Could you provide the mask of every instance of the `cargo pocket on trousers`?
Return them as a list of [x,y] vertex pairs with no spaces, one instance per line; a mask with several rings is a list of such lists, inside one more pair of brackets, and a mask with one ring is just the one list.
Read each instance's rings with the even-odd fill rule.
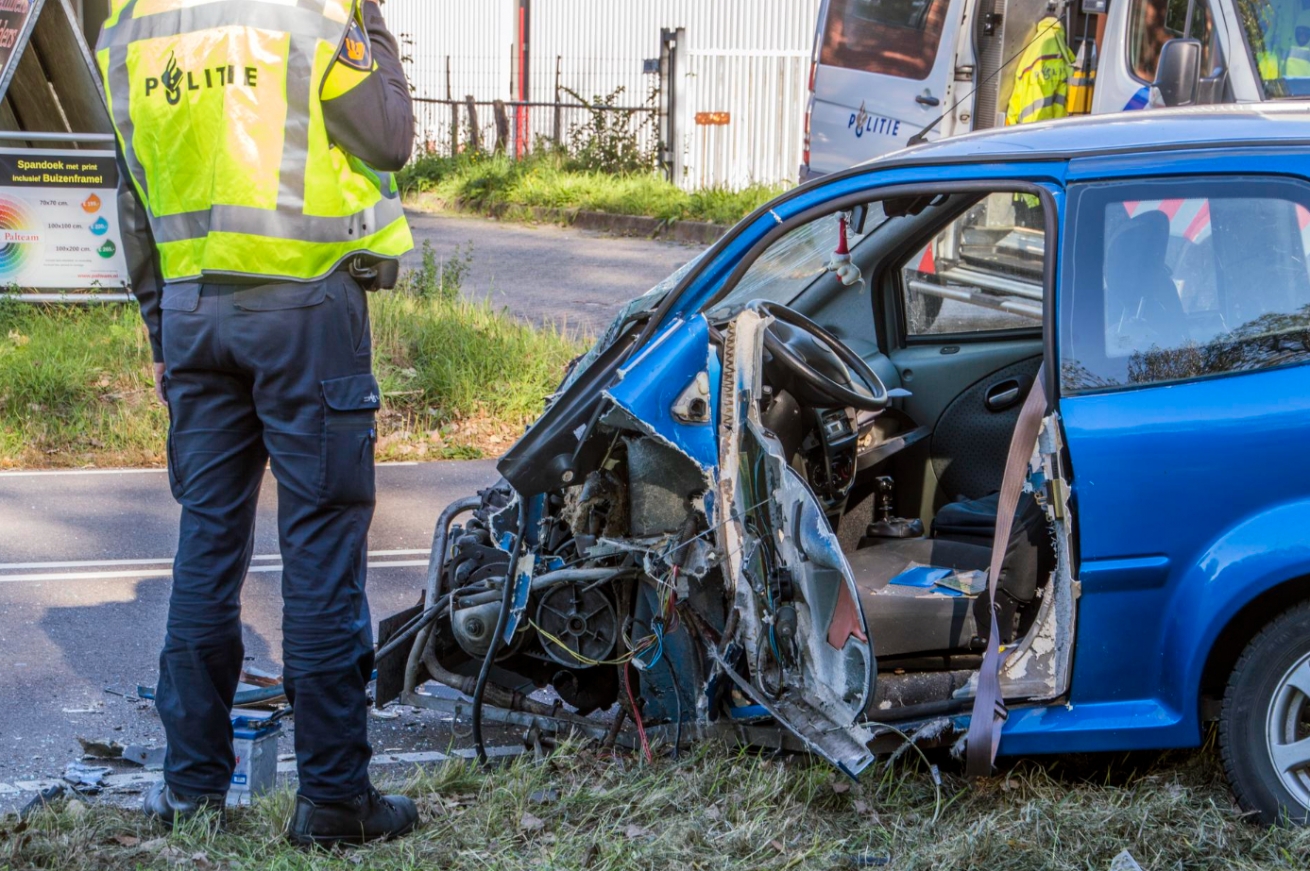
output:
[[380,405],[380,392],[373,374],[366,373],[321,382],[324,407],[321,453],[319,501],[321,505],[343,505],[375,502],[374,455],[376,436],[375,413]]
[[[176,460],[175,437],[175,422],[171,403],[166,403],[166,409],[169,419],[169,424],[166,436],[166,465],[170,489],[175,500],[180,500],[184,490],[180,473]],[[166,399],[168,398],[168,381],[166,375],[161,382],[161,389]]]

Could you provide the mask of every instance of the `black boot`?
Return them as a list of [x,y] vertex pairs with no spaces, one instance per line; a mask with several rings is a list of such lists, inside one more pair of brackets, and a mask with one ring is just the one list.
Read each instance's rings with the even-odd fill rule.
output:
[[401,836],[413,830],[418,821],[418,811],[412,800],[403,796],[384,796],[371,786],[366,792],[351,801],[338,803],[316,803],[298,794],[288,833],[289,839],[298,844],[331,846],[338,843],[361,844],[371,840]]
[[203,813],[214,814],[214,823],[216,828],[221,827],[224,820],[225,794],[186,795],[175,792],[165,783],[159,782],[148,791],[143,802],[146,814],[171,829],[177,823]]

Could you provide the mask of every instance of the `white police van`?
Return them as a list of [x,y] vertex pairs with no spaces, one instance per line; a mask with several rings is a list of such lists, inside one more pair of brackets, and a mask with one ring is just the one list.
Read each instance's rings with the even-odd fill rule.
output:
[[[1036,23],[1047,13],[1049,0],[823,0],[820,10],[813,49],[801,179],[838,170],[909,145],[917,133],[930,140],[1003,125],[1018,58],[1034,35]],[[1310,48],[1310,0],[1074,0],[1058,8],[1069,43],[1087,69],[1096,68],[1094,97],[1081,110],[1102,113],[1148,108],[1157,77],[1161,86],[1154,105],[1258,101],[1310,95],[1310,79],[1285,78],[1266,61],[1264,79],[1258,57],[1280,59],[1297,46]]]

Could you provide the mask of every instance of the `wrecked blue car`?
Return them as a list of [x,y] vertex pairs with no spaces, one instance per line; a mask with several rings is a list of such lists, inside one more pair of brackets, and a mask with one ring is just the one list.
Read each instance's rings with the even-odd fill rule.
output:
[[541,417],[500,462],[501,483],[448,507],[439,520],[427,588],[418,606],[382,622],[378,696],[472,713],[480,742],[483,720],[671,749],[714,738],[809,751],[853,776],[903,740],[953,745],[980,774],[1000,755],[1199,746],[1206,722],[1215,720],[1237,800],[1267,822],[1310,816],[1310,352],[1310,115],[1291,107],[1219,107],[1081,120],[980,133],[916,148],[799,186],[746,218],[703,255],[629,307],[568,374]]

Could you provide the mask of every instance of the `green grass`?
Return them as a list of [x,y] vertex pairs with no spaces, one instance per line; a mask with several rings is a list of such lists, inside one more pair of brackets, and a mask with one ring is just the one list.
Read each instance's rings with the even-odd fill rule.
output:
[[445,207],[510,217],[529,217],[532,208],[596,211],[615,214],[648,216],[664,220],[691,220],[730,225],[786,189],[779,185],[753,185],[738,192],[718,187],[689,193],[653,173],[615,175],[578,169],[563,156],[545,151],[516,162],[503,155],[460,155],[452,158],[433,154],[422,155],[400,173],[398,180],[406,195],[425,194],[419,201],[435,202]]
[[[379,458],[466,458],[502,450],[541,409],[544,398],[557,386],[566,363],[582,350],[578,340],[551,329],[538,329],[484,303],[466,302],[455,293],[429,292],[411,280],[406,289],[370,295],[376,370],[385,395],[380,420]],[[133,466],[162,464],[167,414],[153,399],[149,346],[135,305],[80,307],[33,306],[0,300],[0,468],[59,466]]]
[[0,467],[67,465],[76,457],[108,456],[125,465],[157,464],[163,461],[163,435],[168,424],[165,410],[154,402],[149,347],[136,306],[37,307],[0,299]]
[[422,828],[400,841],[335,853],[298,851],[279,838],[292,801],[284,791],[229,817],[229,831],[215,836],[194,828],[169,837],[132,811],[60,806],[34,815],[21,833],[12,820],[0,825],[0,868],[116,869],[145,868],[304,869],[593,869],[599,871],[662,869],[842,869],[884,866],[899,871],[974,869],[1013,871],[1108,869],[1112,858],[1126,848],[1147,871],[1305,868],[1310,849],[1310,830],[1261,829],[1234,811],[1213,752],[1105,756],[1038,764],[1027,760],[1013,764],[1006,775],[973,785],[948,772],[943,776],[940,813],[934,783],[915,759],[872,769],[853,787],[828,767],[795,757],[771,760],[731,749],[704,747],[691,759],[647,765],[630,756],[612,757],[573,747],[539,763],[526,758],[487,773],[463,762],[430,768],[397,786],[418,801]]

